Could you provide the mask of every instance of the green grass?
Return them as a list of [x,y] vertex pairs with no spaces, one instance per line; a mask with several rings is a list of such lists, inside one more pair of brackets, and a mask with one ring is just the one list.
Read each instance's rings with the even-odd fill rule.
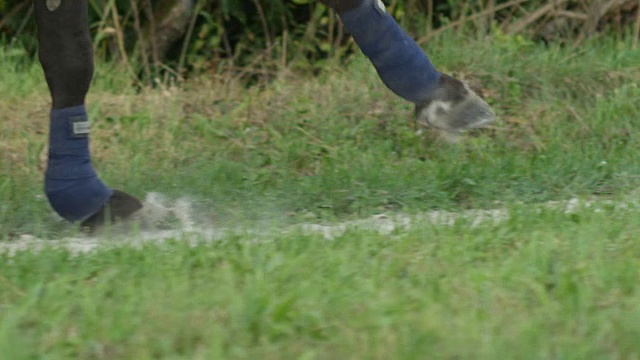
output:
[[556,210],[534,211],[526,207],[515,207],[508,222],[473,227],[462,220],[452,227],[422,225],[383,236],[367,230],[350,231],[332,241],[299,233],[283,234],[273,231],[256,243],[249,237],[230,237],[218,242],[190,246],[179,240],[161,247],[151,245],[141,249],[121,248],[75,257],[62,250],[46,250],[38,254],[20,253],[12,258],[1,258],[0,301],[3,305],[0,326],[0,352],[13,359],[27,358],[138,359],[156,358],[189,359],[289,359],[298,358],[321,359],[453,359],[632,359],[639,355],[640,292],[638,270],[640,260],[638,213],[608,209],[598,213],[586,209],[568,216]]
[[[464,46],[449,46],[463,41],[454,37],[444,37],[430,45],[430,53],[443,70],[481,81],[502,119],[496,129],[457,146],[448,146],[413,131],[411,107],[391,94],[378,79],[370,65],[360,55],[346,68],[331,66],[317,78],[284,74],[267,86],[246,90],[224,74],[194,79],[182,89],[137,93],[129,84],[126,70],[100,65],[89,101],[93,123],[93,152],[97,168],[108,183],[141,196],[150,191],[204,199],[215,218],[259,219],[305,213],[324,219],[364,216],[384,210],[420,211],[436,208],[450,209],[491,206],[495,201],[535,202],[596,194],[623,194],[637,187],[640,170],[634,149],[638,146],[639,53],[627,44],[604,39],[575,50],[534,45],[499,38],[491,48],[482,41],[467,41]],[[0,157],[0,238],[24,232],[55,235],[56,221],[41,193],[46,141],[48,95],[38,66],[7,63],[0,79],[3,94],[1,122],[7,127],[0,136],[3,148]]]
[[[535,203],[573,198],[628,199],[640,185],[640,164],[637,153],[640,139],[640,51],[623,42],[601,37],[575,49],[538,45],[510,37],[464,40],[456,35],[444,35],[428,45],[433,61],[443,70],[480,82],[501,119],[496,127],[452,146],[414,130],[410,106],[387,92],[368,63],[356,55],[345,68],[331,63],[316,77],[284,72],[267,85],[246,89],[226,73],[197,77],[179,88],[136,92],[122,68],[100,63],[89,101],[93,121],[92,150],[96,166],[105,182],[143,197],[147,191],[195,199],[202,225],[262,228],[261,242],[242,234],[191,247],[179,239],[172,243],[134,248],[105,249],[77,257],[55,249],[0,257],[0,352],[7,358],[137,358],[303,358],[307,359],[376,358],[454,358],[477,359],[522,358],[630,359],[640,357],[638,296],[640,247],[636,212],[611,208],[598,212],[586,208],[570,216],[558,210],[535,211]],[[75,228],[57,220],[42,195],[42,173],[45,164],[48,94],[38,65],[0,52],[0,240],[12,242],[25,233],[50,240],[77,233]],[[278,227],[300,222],[332,222],[365,217],[378,213],[416,213],[436,209],[459,210],[497,207],[512,207],[509,221],[473,227],[463,220],[451,226],[423,224],[385,236],[366,230],[351,230],[331,242],[305,233],[283,233]]]

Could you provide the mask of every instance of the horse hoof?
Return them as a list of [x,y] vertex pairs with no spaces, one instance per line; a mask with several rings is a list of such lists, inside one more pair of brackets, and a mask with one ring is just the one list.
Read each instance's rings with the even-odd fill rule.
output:
[[143,208],[142,202],[138,199],[120,190],[113,190],[113,193],[105,205],[98,212],[86,219],[81,223],[81,227],[90,234],[94,233],[107,224],[111,224],[123,222],[131,219],[133,215]]
[[460,134],[467,130],[484,128],[488,126],[496,120],[496,114],[488,104],[475,92],[470,87],[467,83],[442,73],[434,91],[431,97],[416,106],[416,116],[419,124],[424,127],[429,128],[433,128],[455,134]]

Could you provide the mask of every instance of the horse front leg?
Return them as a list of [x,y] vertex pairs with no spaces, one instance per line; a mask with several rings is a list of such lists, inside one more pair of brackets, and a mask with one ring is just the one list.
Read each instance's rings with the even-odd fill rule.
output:
[[89,121],[85,105],[85,100],[93,75],[93,61],[92,46],[88,21],[88,0],[34,0],[36,19],[38,29],[39,57],[52,98],[52,108],[50,114],[49,155],[45,179],[45,192],[52,207],[60,216],[71,222],[80,221],[92,230],[106,222],[128,218],[142,207],[141,201],[121,191],[111,189],[100,180],[91,163],[89,147]]

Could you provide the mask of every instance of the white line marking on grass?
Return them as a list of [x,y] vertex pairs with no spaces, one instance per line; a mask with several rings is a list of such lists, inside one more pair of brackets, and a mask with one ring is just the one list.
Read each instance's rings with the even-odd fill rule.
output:
[[[145,210],[138,216],[138,223],[112,227],[96,237],[72,237],[55,240],[44,240],[28,234],[21,235],[16,241],[0,242],[0,253],[13,254],[24,251],[38,252],[47,249],[65,249],[76,255],[109,248],[130,247],[138,248],[150,244],[162,244],[169,241],[180,241],[195,245],[203,243],[222,240],[231,235],[240,235],[260,241],[274,235],[274,230],[282,233],[301,232],[305,234],[316,234],[330,240],[343,236],[347,231],[354,230],[374,231],[382,235],[388,235],[420,226],[439,226],[450,227],[461,221],[465,222],[464,226],[475,227],[488,224],[496,225],[510,219],[510,210],[506,208],[483,210],[469,210],[458,212],[436,210],[414,215],[400,214],[387,215],[381,214],[365,219],[350,221],[334,224],[316,224],[308,223],[289,226],[279,231],[275,225],[272,229],[248,228],[214,228],[209,225],[199,224],[193,208],[193,201],[186,198],[181,198],[173,201],[160,194],[150,192],[145,200]],[[558,211],[564,214],[571,214],[583,209],[589,209],[599,213],[605,206],[620,211],[635,211],[639,205],[633,201],[619,203],[608,200],[582,200],[574,198],[567,201],[552,201],[533,206],[540,211],[547,210]],[[162,228],[168,221],[170,229]]]

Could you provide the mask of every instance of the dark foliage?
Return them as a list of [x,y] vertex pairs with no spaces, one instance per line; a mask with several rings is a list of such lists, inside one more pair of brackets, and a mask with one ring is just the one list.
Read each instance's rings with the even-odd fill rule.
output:
[[[173,77],[181,77],[189,71],[217,71],[228,66],[245,69],[247,73],[268,75],[272,68],[283,65],[312,67],[319,59],[343,54],[341,45],[347,42],[335,15],[313,0],[90,0],[91,8],[90,16],[95,46],[99,57],[126,62],[144,78],[149,79],[170,69]],[[553,2],[538,0],[396,0],[387,2],[392,12],[412,34],[425,36],[424,41],[444,30],[453,28],[479,35],[495,31],[527,34],[533,38],[545,41],[580,42],[587,37],[601,32],[634,33],[637,42],[640,19],[637,0],[606,1],[596,0],[557,0]],[[35,25],[32,18],[31,0],[0,0],[0,35],[5,45],[33,56],[37,45],[34,39]]]

